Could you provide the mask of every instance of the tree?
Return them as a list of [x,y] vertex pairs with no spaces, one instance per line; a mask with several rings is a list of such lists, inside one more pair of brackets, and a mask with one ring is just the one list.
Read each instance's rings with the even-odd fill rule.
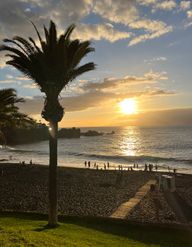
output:
[[24,102],[24,99],[22,98],[18,98],[15,90],[11,88],[7,88],[9,89],[1,89],[0,92],[0,139],[3,140],[4,144],[6,144],[6,139],[4,133],[4,129],[8,127],[17,127],[29,125],[34,125],[35,123],[36,122],[25,114],[19,112],[19,108],[15,105],[18,103]]
[[83,65],[80,65],[82,59],[89,53],[94,51],[94,48],[90,47],[90,41],[81,42],[79,39],[71,40],[70,37],[76,25],[70,25],[65,32],[65,33],[57,37],[57,32],[55,22],[50,21],[49,31],[44,25],[45,40],[43,40],[36,26],[32,23],[36,31],[41,46],[37,45],[33,38],[29,37],[28,40],[21,37],[17,36],[12,39],[4,39],[4,45],[0,46],[0,51],[5,51],[10,52],[6,55],[12,59],[6,62],[6,63],[13,66],[35,82],[40,88],[41,92],[45,93],[45,97],[44,108],[42,112],[42,117],[49,122],[50,129],[49,142],[50,155],[49,160],[49,225],[54,227],[57,223],[57,142],[58,122],[62,120],[64,113],[64,109],[60,104],[58,98],[63,88],[65,88],[68,83],[84,73],[95,69],[95,64],[91,62]]

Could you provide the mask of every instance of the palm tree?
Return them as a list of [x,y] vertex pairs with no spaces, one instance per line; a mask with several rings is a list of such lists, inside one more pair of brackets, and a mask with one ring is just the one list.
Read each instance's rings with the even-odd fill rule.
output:
[[6,139],[4,133],[4,129],[8,127],[17,127],[29,125],[33,125],[35,124],[34,120],[29,117],[25,114],[19,112],[19,108],[14,104],[20,103],[25,101],[24,100],[23,98],[18,98],[15,90],[11,88],[6,88],[8,89],[1,89],[0,92],[0,140],[1,138],[4,142],[4,144],[6,143]]
[[19,109],[15,104],[17,103],[24,102],[24,99],[22,98],[18,98],[15,90],[11,88],[7,88],[9,89],[1,89],[0,92],[0,128],[1,128],[8,125],[18,125],[16,124],[23,121],[21,120],[26,120],[25,117],[28,117],[24,114],[23,114],[18,111]]
[[0,47],[0,51],[12,52],[5,55],[12,59],[6,62],[6,63],[13,66],[23,73],[29,78],[33,80],[40,88],[41,92],[45,93],[45,97],[44,108],[42,112],[42,117],[49,122],[50,129],[49,146],[50,150],[49,165],[49,226],[55,226],[57,223],[57,142],[58,122],[62,120],[64,113],[64,108],[60,105],[58,97],[63,89],[73,80],[84,73],[95,69],[95,64],[91,62],[83,65],[80,65],[81,60],[89,53],[94,51],[94,48],[90,47],[90,41],[81,42],[79,39],[71,40],[70,37],[76,25],[70,25],[65,32],[65,33],[57,37],[57,31],[54,22],[50,21],[49,31],[44,25],[45,40],[43,40],[36,26],[32,23],[36,31],[40,43],[39,47],[36,43],[30,36],[28,40],[21,37],[17,36],[12,39],[4,39],[4,43],[9,43],[9,45],[3,45]]

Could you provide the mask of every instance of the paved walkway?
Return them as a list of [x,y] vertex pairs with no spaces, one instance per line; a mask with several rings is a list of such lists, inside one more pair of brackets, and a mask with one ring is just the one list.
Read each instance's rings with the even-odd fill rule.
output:
[[148,192],[150,190],[150,186],[153,184],[156,184],[156,180],[149,180],[146,184],[141,187],[135,195],[135,196],[128,201],[120,205],[117,209],[110,217],[113,218],[125,219],[129,214],[132,209],[137,205]]

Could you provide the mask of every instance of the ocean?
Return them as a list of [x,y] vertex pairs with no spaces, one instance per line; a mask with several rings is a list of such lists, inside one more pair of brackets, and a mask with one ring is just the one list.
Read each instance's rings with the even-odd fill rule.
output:
[[[58,160],[59,166],[78,167],[84,167],[84,161],[91,161],[91,165],[96,162],[99,166],[99,169],[103,168],[104,164],[105,163],[109,162],[111,168],[114,169],[118,167],[118,165],[123,165],[124,168],[134,164],[138,164],[140,168],[144,167],[144,163],[158,165],[159,170],[166,170],[176,168],[178,172],[188,173],[192,173],[192,127],[129,127],[82,128],[81,131],[96,130],[105,134],[101,136],[87,137],[83,136],[78,139],[58,139]],[[6,149],[1,148],[0,151],[1,159],[7,159],[12,156],[11,162],[17,162],[24,161],[27,163],[31,160],[35,163],[47,165],[48,163],[48,155],[49,151],[48,146],[48,140],[40,142],[29,144],[13,146]],[[112,131],[116,132],[113,134],[108,134]]]

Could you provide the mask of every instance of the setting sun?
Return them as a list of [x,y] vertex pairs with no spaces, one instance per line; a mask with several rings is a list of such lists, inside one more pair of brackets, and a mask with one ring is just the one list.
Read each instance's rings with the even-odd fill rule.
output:
[[119,103],[120,108],[122,113],[127,114],[132,114],[136,113],[137,109],[136,102],[134,99],[125,99]]

